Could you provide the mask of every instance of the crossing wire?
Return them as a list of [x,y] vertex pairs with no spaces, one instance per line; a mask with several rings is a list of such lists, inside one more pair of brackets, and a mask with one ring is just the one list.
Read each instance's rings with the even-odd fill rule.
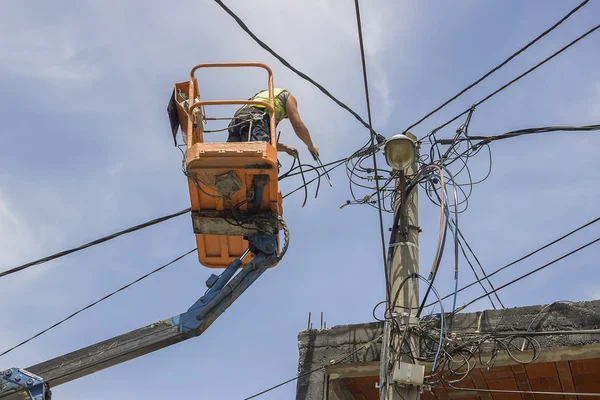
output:
[[[529,272],[520,276],[501,286],[489,292],[494,293],[511,285],[531,275],[544,269],[549,266],[582,250],[600,241],[600,237],[564,255]],[[481,299],[487,295],[483,295],[476,298],[472,300],[463,306],[462,306],[461,310],[463,310],[470,305]]]
[[[599,221],[600,221],[600,217],[597,217],[581,226],[548,243],[541,247],[512,262],[477,280],[465,286],[458,290],[458,294],[459,293],[468,288],[510,267],[526,259],[551,246],[565,239],[575,233]],[[444,300],[454,295],[453,293],[441,298]],[[437,303],[437,301],[426,305],[426,307],[432,306]],[[495,290],[489,293],[495,293],[496,289]]]
[[[347,111],[355,117],[362,125],[371,130],[370,124],[364,121],[361,116],[344,103],[331,94],[328,90],[304,73],[300,71],[293,66],[253,33],[247,26],[239,16],[238,16],[220,0],[214,0],[218,5],[234,19],[237,23],[257,44],[268,52],[285,66],[291,70],[303,79],[309,82],[318,88],[323,93],[332,100],[339,106]],[[373,130],[380,140],[384,138]]]
[[[356,19],[357,23],[358,35],[361,57],[365,93],[368,117],[368,121],[370,132],[370,141],[373,164],[374,172],[376,177],[379,176],[376,158],[375,139],[375,134],[372,125],[372,121],[370,101],[368,86],[368,80],[366,66],[366,61],[362,31],[362,25],[360,15],[359,1],[355,0]],[[391,287],[390,278],[388,273],[386,251],[383,218],[379,180],[375,179],[377,198],[380,235],[384,268],[385,282],[388,301],[391,301]]]

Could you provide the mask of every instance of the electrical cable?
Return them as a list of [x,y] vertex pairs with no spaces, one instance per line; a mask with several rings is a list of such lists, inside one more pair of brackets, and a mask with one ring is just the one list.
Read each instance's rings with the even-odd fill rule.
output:
[[248,400],[252,399],[269,392],[282,386],[286,384],[297,380],[305,376],[307,376],[313,373],[321,370],[329,366],[338,364],[353,356],[355,354],[364,349],[370,347],[374,343],[381,339],[383,335],[379,335],[378,337],[366,343],[362,346],[340,359],[335,361],[333,360],[329,363],[313,369],[303,373],[293,378],[287,380],[281,383],[271,387],[263,391],[246,398],[243,400]]
[[[345,158],[339,159],[335,161],[324,164],[322,166],[324,172],[322,174],[317,167],[308,164],[304,164],[304,166],[307,166],[313,170],[317,173],[317,177],[307,182],[293,190],[289,192],[282,197],[284,199],[289,196],[298,191],[306,187],[316,180],[318,180],[318,186],[320,186],[320,178],[327,173],[337,168],[350,160],[354,158],[365,156],[370,154],[368,148],[370,140],[368,142],[356,151],[349,156]],[[284,174],[284,176],[280,179],[282,179],[300,174],[301,173],[291,173],[293,169]],[[297,165],[294,169],[299,168]],[[332,167],[328,169],[326,167]],[[377,151],[380,149],[378,147]]]
[[[461,237],[466,242],[459,229],[456,229],[455,236],[457,232],[459,237],[455,241],[455,246],[458,244],[462,250],[464,256],[475,275],[476,279],[480,279],[472,264],[468,258],[460,240]],[[430,288],[428,287],[427,291],[422,301],[417,314],[419,317],[425,305],[429,294]],[[439,259],[438,263],[433,265],[430,274],[430,280],[432,285],[436,274],[437,274],[437,269],[439,265]],[[444,205],[443,200],[445,195],[442,189],[442,197],[436,193],[438,192],[434,192],[440,201],[440,204]],[[442,188],[444,185],[443,174],[437,176],[442,183]],[[452,223],[451,218],[448,214],[446,227]],[[488,293],[486,289],[481,282],[479,283],[486,294]],[[495,309],[496,308],[494,303],[490,296],[490,301]],[[456,257],[456,246],[455,249],[455,268],[457,264]],[[446,213],[450,213],[446,207],[443,209]],[[493,286],[488,278],[488,282],[493,290]],[[444,243],[445,241],[445,235],[446,231],[444,228]],[[479,264],[484,274],[485,274],[483,267]],[[457,290],[457,282],[455,282],[455,288]],[[477,261],[479,262],[476,256],[472,253]],[[497,294],[496,295],[497,299],[501,302]],[[458,292],[455,290],[455,295]],[[439,257],[441,258],[441,252]]]
[[[431,164],[438,169],[439,174],[438,175],[440,182],[440,186],[441,196],[434,192],[440,201],[440,231],[438,235],[438,240],[437,247],[428,280],[429,281],[427,290],[416,314],[417,318],[421,315],[427,299],[435,281],[443,253],[447,233],[447,229],[449,225],[449,212],[448,207],[444,204],[447,199],[445,186],[446,185],[441,167]],[[431,166],[427,166],[420,170],[424,171]],[[416,181],[415,186],[420,181],[416,176]]]
[[284,243],[278,255],[278,260],[281,261],[286,253],[288,249],[289,245],[289,237],[290,239],[289,229],[285,221],[282,217],[278,215],[278,221],[281,226],[281,227],[284,232]]
[[382,250],[382,257],[384,268],[384,273],[386,282],[387,298],[390,299],[390,283],[386,259],[386,253],[384,227],[379,182],[377,178],[378,172],[376,157],[375,138],[375,132],[372,126],[372,121],[370,101],[366,64],[362,31],[362,25],[360,15],[359,1],[355,0],[356,20],[357,24],[358,36],[361,58],[365,94],[368,118],[368,127],[370,131],[371,149],[374,172],[376,177],[375,182],[377,193],[378,214],[379,218],[380,235]]
[[[494,293],[515,283],[559,261],[563,259],[568,257],[573,254],[580,251],[597,242],[600,241],[600,237],[568,253],[525,274],[519,277],[514,279],[507,283],[497,288],[489,293]],[[463,310],[470,305],[486,296],[484,295],[471,300],[460,309]]]
[[[459,241],[459,245],[461,250],[464,257],[474,274],[476,280],[480,279],[473,265],[467,256],[466,252],[463,245],[461,241]],[[484,291],[487,295],[493,308],[497,310],[497,308],[491,297],[488,293],[486,288],[485,287],[482,282],[478,282]],[[485,271],[484,274],[485,276]],[[488,282],[489,284],[489,279]]]
[[545,310],[556,304],[563,303],[572,304],[575,302],[571,301],[565,300],[559,300],[561,301],[556,301],[543,307],[542,308],[534,317],[531,321],[526,331],[529,332],[535,321]]
[[[570,330],[548,331],[523,331],[501,332],[494,332],[494,335],[499,336],[523,335],[536,336],[566,335],[596,334],[600,334],[600,329],[581,329],[577,330]],[[485,332],[481,333],[485,335]]]
[[442,238],[444,227],[446,223],[445,216],[446,204],[445,206],[446,192],[446,185],[442,168],[438,165],[432,164],[431,166],[438,169],[438,174],[440,181],[440,187],[441,195],[439,196],[440,200],[440,224],[438,236],[437,246],[434,259],[432,263],[432,268],[430,272],[430,279],[433,275],[434,271],[439,264],[441,260],[441,256],[440,252],[442,243]]
[[[460,229],[458,230],[459,236],[462,240],[464,244],[470,252],[476,262],[480,268],[481,272],[486,276],[487,276],[487,274],[478,258],[467,241],[464,237]],[[495,296],[502,308],[506,308],[496,292],[494,292]],[[489,278],[485,278],[492,289],[495,289]],[[479,278],[476,274],[476,279],[480,279]],[[464,254],[464,248],[463,253],[465,256],[466,259],[466,254]],[[484,287],[484,292],[485,290],[487,294],[487,291]],[[459,241],[459,245],[460,243],[462,249],[462,245]],[[490,300],[491,302],[491,297]]]
[[[565,239],[571,235],[599,221],[600,221],[600,217],[598,217],[554,240],[539,248],[516,260],[496,270],[491,273],[484,276],[481,280],[486,279],[524,260],[549,247]],[[461,288],[458,292],[460,292],[478,283],[478,281],[475,281]],[[453,295],[452,294],[451,294],[442,298],[443,301]],[[426,305],[426,307],[432,306],[435,302],[430,304]]]
[[[597,125],[575,126],[555,126],[531,128],[516,130],[493,136],[469,136],[466,138],[460,138],[455,141],[466,141],[479,140],[481,141],[470,148],[481,146],[482,144],[486,144],[493,141],[527,135],[541,133],[547,133],[559,131],[595,131],[600,130],[600,125],[596,124]],[[454,144],[454,140],[444,139],[440,139],[435,142],[442,145]]]
[[[459,268],[458,236],[457,231],[459,223],[458,218],[458,196],[456,188],[456,183],[453,175],[447,168],[443,166],[443,168],[449,176],[450,180],[453,185],[453,194],[455,207],[454,211],[455,215],[454,220],[449,216],[448,220],[450,224],[453,228],[455,247],[454,255],[455,263],[455,272],[454,276],[455,284],[455,288],[453,300],[452,314],[454,314],[456,309],[456,304],[458,292],[458,288]],[[453,318],[450,321],[450,326],[452,326]]]
[[[339,106],[347,111],[351,114],[364,126],[369,129],[371,129],[369,125],[353,110],[335,97],[326,89],[307,75],[294,67],[287,61],[256,36],[237,15],[220,0],[214,0],[218,5],[234,19],[237,23],[257,44],[268,52],[285,66],[302,78],[315,86],[323,93],[332,100]],[[378,141],[386,139],[382,136],[378,134]]]
[[26,269],[38,265],[57,259],[62,257],[111,240],[123,235],[166,221],[173,218],[187,213],[191,211],[191,207],[181,211],[161,217],[151,220],[117,232],[107,236],[100,238],[77,247],[65,250],[19,266],[0,272],[0,278]]
[[14,346],[0,354],[0,357],[5,355],[29,342],[56,327],[60,325],[84,311],[96,305],[118,293],[125,290],[130,287],[148,277],[162,270],[178,261],[197,250],[196,248],[189,251],[156,269],[144,275],[132,282],[110,293],[98,300],[82,308],[47,328],[27,339]]
[[471,107],[464,123],[456,130],[456,134],[452,141],[452,145],[448,148],[444,155],[440,157],[440,162],[442,165],[447,158],[449,153],[453,150],[453,145],[458,143],[457,139],[459,139],[460,135],[464,133],[467,138],[469,138],[468,130],[475,108]]
[[432,370],[436,370],[435,369],[437,362],[442,346],[443,342],[444,322],[444,317],[445,313],[443,308],[443,304],[438,291],[434,288],[432,282],[430,285],[429,281],[420,275],[417,277],[426,283],[427,283],[438,299],[441,308],[440,317],[440,337],[437,352],[434,359]]
[[[296,154],[297,159],[298,157],[298,162],[302,179],[303,180],[304,192],[304,200],[301,207],[303,208],[305,205],[307,201],[308,195],[308,190],[306,181],[303,169],[302,168],[302,163],[300,159],[299,154]],[[319,185],[320,183],[320,178],[318,184]],[[317,189],[317,194],[318,192],[318,187]],[[315,195],[316,199],[317,195]]]
[[[396,363],[400,358],[401,353],[405,343],[408,343],[407,338],[409,330],[409,325],[411,312],[413,307],[413,296],[408,296],[408,302],[407,306],[408,312],[406,316],[407,320],[405,329],[402,331],[402,335],[398,344],[398,350],[395,356],[391,358],[391,361],[388,366],[388,370],[391,370]],[[417,277],[417,274],[411,274],[404,279],[401,283],[396,292],[393,304],[396,304],[402,288],[409,279],[413,279]],[[413,280],[413,292],[417,292],[418,283],[415,285]],[[389,345],[393,350],[393,338],[390,338]],[[397,322],[393,315],[390,315],[392,321]],[[393,333],[393,330],[390,332]],[[410,349],[410,343],[409,346]]]
[[600,393],[591,393],[569,392],[556,392],[534,391],[512,390],[486,389],[475,389],[471,388],[457,387],[449,383],[450,387],[456,390],[469,391],[491,393],[508,393],[523,394],[546,395],[569,396],[600,396]]
[[[320,180],[320,177],[324,175],[319,173],[318,172],[318,176],[309,181],[305,184],[302,185],[288,193],[283,196],[282,199],[284,199],[294,193],[304,188],[304,187],[309,185],[316,180]],[[336,165],[328,169],[326,169],[327,173],[337,168],[345,163],[346,159],[342,159],[340,160],[336,160],[338,161],[332,163],[326,164],[324,165],[327,166],[332,164],[336,164]]]
[[278,181],[280,181],[288,177],[291,172],[295,169],[296,162],[298,161],[297,157],[293,157],[292,165],[291,165],[289,170],[285,173],[279,176],[278,177]]
[[429,137],[435,134],[435,133],[469,112],[473,108],[482,104],[507,88],[557,56],[563,52],[600,28],[600,24],[597,25],[563,47],[559,50],[515,78],[488,95],[464,111],[448,121],[431,131],[426,137]]
[[530,47],[564,22],[571,16],[589,2],[589,0],[585,0],[567,14],[556,23],[516,52],[514,53],[501,63],[489,71],[480,78],[462,90],[457,94],[449,99],[403,131],[406,132],[418,125],[449,104],[494,73],[507,64]]

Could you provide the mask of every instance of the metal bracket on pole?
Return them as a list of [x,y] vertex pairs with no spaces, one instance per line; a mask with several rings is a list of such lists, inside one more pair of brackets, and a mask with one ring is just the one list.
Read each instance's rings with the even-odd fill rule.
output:
[[16,368],[12,368],[2,372],[0,376],[0,390],[25,390],[27,393],[30,400],[51,400],[51,392],[45,383],[43,379],[36,375],[23,369]]

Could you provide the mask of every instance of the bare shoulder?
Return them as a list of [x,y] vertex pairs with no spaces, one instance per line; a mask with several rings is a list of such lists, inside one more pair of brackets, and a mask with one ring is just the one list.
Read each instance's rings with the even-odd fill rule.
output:
[[286,110],[289,114],[290,111],[295,112],[297,112],[297,101],[295,97],[290,93],[287,99],[286,104]]

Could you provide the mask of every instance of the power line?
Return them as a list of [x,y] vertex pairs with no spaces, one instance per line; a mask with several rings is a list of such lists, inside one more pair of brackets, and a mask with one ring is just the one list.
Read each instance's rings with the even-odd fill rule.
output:
[[[480,280],[479,276],[472,263],[467,256],[466,252],[463,245],[461,241],[459,241],[459,246],[465,259],[473,272],[476,280]],[[493,308],[495,309],[497,308],[491,296],[482,282],[479,282],[479,284],[488,298]],[[485,276],[485,271],[484,274]],[[489,279],[488,282],[489,284]]]
[[600,24],[599,24],[560,49],[528,70],[518,76],[484,98],[450,120],[439,126],[425,136],[429,137],[456,120],[469,112],[474,108],[480,105],[493,97],[538,68],[554,58],[575,44],[600,28]]
[[433,115],[465,93],[511,61],[549,33],[555,29],[564,22],[571,16],[589,2],[589,0],[585,0],[556,23],[509,57],[500,64],[489,71],[480,78],[462,90],[457,94],[449,99],[432,111],[404,130],[408,131],[421,123]]
[[146,278],[162,270],[197,250],[195,247],[194,249],[178,257],[156,269],[144,275],[132,282],[110,293],[98,300],[82,308],[56,323],[38,333],[16,345],[0,354],[0,357],[5,355],[29,342],[47,332],[53,329],[86,310],[94,306],[120,292],[128,288]]
[[[580,251],[597,242],[600,241],[600,237],[554,260],[523,275],[519,277],[514,279],[507,283],[497,288],[489,293],[494,293],[515,283],[559,261],[575,253]],[[485,297],[487,295],[483,295],[472,300],[460,309],[463,310],[470,305],[479,300]]]
[[[317,189],[317,195],[318,193],[318,188],[320,184],[320,178],[324,175],[339,167],[351,159],[356,157],[363,156],[369,153],[365,153],[366,149],[369,145],[370,140],[358,150],[348,157],[331,162],[323,165],[324,171],[322,175],[316,167],[310,166],[312,170],[313,170],[317,173],[317,177],[307,182],[295,189],[282,196],[282,200],[294,193],[300,190],[309,185],[316,180],[318,180]],[[286,177],[290,177],[295,175],[298,173],[290,174],[291,171],[283,175]],[[331,167],[328,169],[325,167]]]
[[60,252],[10,269],[5,271],[0,272],[0,278],[26,269],[38,265],[54,260],[90,247],[103,243],[121,236],[168,220],[187,213],[191,211],[190,207],[179,212],[154,219],[143,223],[92,241],[77,247],[66,250]]
[[[220,0],[215,0],[215,2],[235,20],[238,24],[257,44],[268,52],[285,66],[302,78],[315,86],[323,93],[332,100],[339,106],[347,111],[351,114],[367,128],[372,129],[360,116],[348,106],[339,100],[326,89],[307,75],[294,67],[287,61],[256,36],[237,15]],[[378,136],[378,140],[385,140],[385,138],[374,131]]]
[[308,371],[274,386],[270,387],[270,388],[246,398],[243,400],[249,400],[271,391],[280,387],[286,384],[294,381],[318,371],[322,370],[328,366],[339,364],[365,348],[370,347],[374,343],[381,339],[383,335],[381,335],[376,338],[366,343],[362,346],[340,359],[336,360],[329,363]]
[[450,145],[457,142],[476,140],[482,141],[473,146],[479,146],[493,141],[498,140],[533,134],[554,132],[559,131],[595,131],[600,130],[600,125],[596,125],[574,126],[555,126],[531,128],[521,129],[508,132],[499,135],[487,136],[468,136],[464,138],[450,139],[443,139],[435,140],[435,143],[443,145]]
[[478,389],[459,387],[452,385],[452,383],[448,382],[449,387],[456,390],[469,391],[491,393],[504,393],[527,394],[547,395],[568,396],[600,396],[600,393],[592,393],[570,392],[556,392],[534,391],[512,390],[483,389]]
[[[500,268],[478,280],[475,281],[465,286],[458,290],[458,293],[478,283],[483,280],[488,278],[526,259],[547,248],[565,239],[571,235],[599,221],[600,221],[600,217],[598,217],[554,240],[539,248],[516,260]],[[444,300],[454,295],[454,292],[442,298]],[[427,305],[427,307],[432,306],[438,302],[434,302]]]
[[[360,15],[359,1],[355,0],[355,5],[357,26],[362,66],[366,103],[367,107],[368,121],[370,132],[370,141],[374,172],[376,177],[379,175],[376,161],[375,134],[372,125],[372,120],[368,82],[366,66],[366,59],[364,49],[362,30],[362,25]],[[384,268],[385,281],[388,301],[391,301],[390,293],[391,287],[390,280],[388,274],[385,240],[383,217],[379,179],[375,179],[377,198],[379,222],[382,251],[382,257]]]
[[[283,199],[304,188],[311,184],[313,182],[317,180],[320,182],[320,178],[325,174],[321,174],[316,168],[312,168],[317,172],[317,177],[316,177],[293,190],[284,195],[283,194],[282,200]],[[346,159],[341,159],[343,160],[338,160],[331,163],[326,164],[326,166],[330,166],[334,164],[336,164],[328,169],[325,169],[328,173],[333,170],[337,168],[345,163]]]
[[[475,260],[484,276],[487,274],[478,258],[475,254],[471,247],[463,235],[461,230],[459,228],[458,233],[460,238],[464,244],[470,252]],[[506,308],[503,303],[499,297],[497,293],[493,293],[503,309]],[[458,241],[464,256],[467,258],[466,254],[462,245],[461,241]],[[491,288],[494,289],[494,287],[489,278],[486,279]],[[479,278],[476,273],[476,279],[480,279]],[[484,290],[487,294],[487,291],[484,287]],[[473,269],[471,264],[467,259],[467,260]],[[491,297],[490,300],[491,302]]]
[[600,334],[600,329],[578,329],[574,330],[568,330],[546,331],[518,331],[496,332],[480,332],[481,335],[491,334],[495,336],[516,336],[520,335],[529,336],[541,336],[564,335],[570,335],[593,334]]

